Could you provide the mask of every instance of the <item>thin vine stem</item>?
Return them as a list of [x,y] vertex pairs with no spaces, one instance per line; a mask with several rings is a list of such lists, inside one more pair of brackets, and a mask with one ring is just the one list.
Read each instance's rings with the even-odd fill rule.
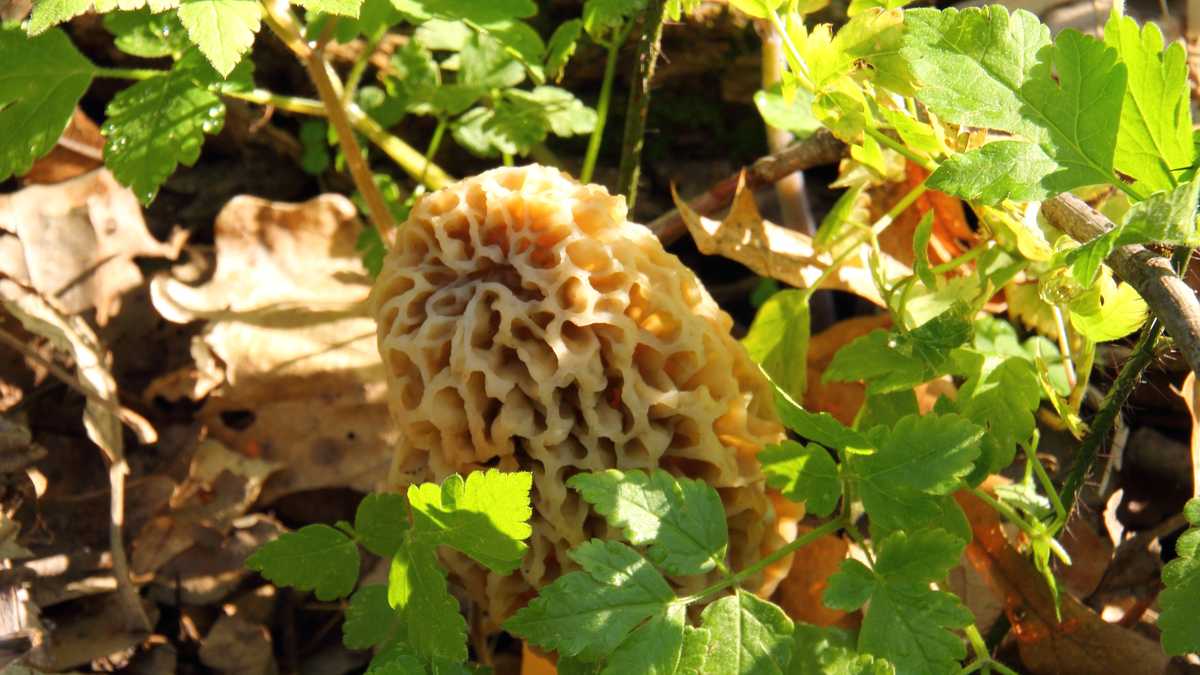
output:
[[596,122],[590,137],[580,175],[581,182],[590,183],[595,168],[609,111],[619,52],[634,24],[634,21],[627,21],[607,45],[607,54],[604,73],[596,109]]
[[632,84],[626,114],[617,191],[625,196],[631,213],[636,202],[638,183],[640,178],[641,160],[650,96],[650,88],[660,51],[661,38],[667,6],[666,0],[648,0],[637,62],[637,75]]
[[840,518],[823,524],[792,541],[749,566],[694,594],[680,598],[677,602],[684,604],[689,604],[703,600],[730,587],[740,583],[760,572],[767,567],[822,537],[842,529],[845,524]]
[[144,80],[164,75],[170,71],[158,69],[132,68],[96,67],[94,71],[94,76],[112,79]]

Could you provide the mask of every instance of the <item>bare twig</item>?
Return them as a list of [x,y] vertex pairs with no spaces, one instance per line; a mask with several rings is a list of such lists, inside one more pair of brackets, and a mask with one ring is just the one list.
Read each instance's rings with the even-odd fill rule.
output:
[[641,166],[641,154],[644,143],[645,126],[649,104],[651,83],[660,51],[661,38],[666,9],[666,0],[649,0],[644,15],[644,24],[639,49],[637,63],[638,72],[632,83],[626,115],[617,191],[625,195],[631,212],[635,205]]
[[[845,145],[826,130],[820,130],[804,140],[794,144],[780,152],[759,158],[746,172],[746,189],[755,190],[773,185],[782,177],[801,170],[836,162],[844,155]],[[731,175],[710,187],[706,192],[690,200],[687,206],[700,215],[710,215],[729,205],[737,189],[740,172]],[[664,244],[669,244],[687,232],[687,226],[679,209],[674,209],[654,220],[648,226]]]
[[[1200,304],[1191,288],[1179,277],[1169,260],[1140,245],[1118,247],[1106,260],[1118,277],[1135,288],[1172,338],[1193,372],[1200,373]],[[1113,228],[1112,222],[1073,195],[1064,194],[1043,203],[1042,212],[1051,223],[1079,241],[1088,241]]]

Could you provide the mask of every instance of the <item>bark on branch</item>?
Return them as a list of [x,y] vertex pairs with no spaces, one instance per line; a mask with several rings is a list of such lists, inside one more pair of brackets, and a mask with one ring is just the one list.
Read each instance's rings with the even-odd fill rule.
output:
[[[746,172],[746,188],[752,190],[773,186],[780,179],[797,171],[837,162],[845,153],[845,145],[823,128],[807,138],[788,147],[778,153],[765,156],[757,160]],[[737,188],[740,172],[736,172],[717,183],[704,193],[690,200],[687,205],[698,214],[707,216],[729,205],[732,201]],[[647,225],[666,246],[688,232],[687,227],[679,210],[674,208]]]
[[[1200,304],[1195,293],[1175,272],[1169,260],[1140,245],[1130,245],[1117,248],[1106,260],[1118,277],[1135,288],[1172,338],[1193,372],[1200,374]],[[1084,242],[1092,239],[1115,227],[1112,222],[1076,197],[1064,194],[1042,203],[1042,214],[1055,226],[1079,241]]]

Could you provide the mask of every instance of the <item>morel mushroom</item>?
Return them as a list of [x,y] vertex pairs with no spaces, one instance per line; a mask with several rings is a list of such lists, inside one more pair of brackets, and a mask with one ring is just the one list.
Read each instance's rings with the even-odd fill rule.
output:
[[[783,438],[769,383],[730,334],[731,323],[691,272],[644,227],[626,221],[626,202],[597,185],[582,185],[555,169],[532,166],[492,170],[421,198],[413,208],[383,266],[372,296],[380,351],[387,369],[391,409],[402,433],[388,481],[391,489],[491,466],[534,473],[534,510],[531,550],[518,574],[503,578],[450,551],[442,553],[452,572],[495,622],[505,618],[571,565],[566,551],[593,536],[616,536],[564,482],[575,473],[607,469],[664,469],[676,475],[703,479],[720,491],[727,513],[733,569],[741,568],[782,543],[755,455],[764,445]],[[705,583],[693,578],[681,591]]]

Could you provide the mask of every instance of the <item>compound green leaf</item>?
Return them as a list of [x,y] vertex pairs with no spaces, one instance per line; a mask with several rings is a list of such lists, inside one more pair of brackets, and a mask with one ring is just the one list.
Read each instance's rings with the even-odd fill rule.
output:
[[572,19],[559,25],[552,34],[547,45],[545,63],[545,74],[549,79],[557,81],[561,78],[566,65],[575,52],[578,41],[583,29],[583,25],[581,19]]
[[503,624],[506,630],[540,647],[555,650],[568,657],[581,656],[590,661],[612,653],[638,625],[649,618],[664,611],[675,598],[672,590],[660,573],[634,550],[619,542],[593,539],[573,549],[569,554],[584,570],[568,573],[543,589],[540,595]]
[[793,622],[779,607],[739,588],[735,594],[721,598],[705,608],[701,615],[702,625],[713,637],[703,671],[704,675],[783,675],[790,672],[788,666],[792,656],[792,642]]
[[629,20],[646,7],[646,0],[585,0],[582,15],[583,27],[593,39],[605,40],[613,32],[618,30]]
[[1041,201],[1051,194],[1040,181],[1055,170],[1056,163],[1036,144],[1017,140],[1003,140],[988,143],[977,149],[953,155],[939,165],[927,181],[930,187],[960,198],[988,204],[996,204],[1006,199],[1022,201]]
[[804,291],[792,289],[775,293],[766,300],[759,309],[742,343],[752,359],[762,367],[775,384],[793,398],[802,400],[807,382],[807,357],[810,323],[808,297]]
[[106,138],[105,163],[121,183],[131,188],[144,204],[151,202],[162,184],[173,174],[179,164],[190,166],[199,158],[205,135],[218,133],[224,124],[225,107],[220,97],[208,89],[203,79],[206,65],[193,51],[193,58],[186,57],[165,74],[137,82],[114,97],[106,109],[107,119],[101,129]]
[[934,377],[939,374],[917,358],[903,354],[897,348],[889,332],[882,330],[876,330],[852,341],[837,352],[822,376],[824,381],[867,381],[870,393],[884,393],[911,388]]
[[278,585],[294,587],[300,590],[314,590],[318,599],[325,601],[347,596],[353,590],[359,574],[360,557],[356,543],[338,529],[322,524],[313,524],[283,535],[277,539],[264,545],[247,559],[247,566],[261,573],[264,578]]
[[148,9],[129,12],[118,12],[106,14],[103,19],[104,27],[114,35],[116,46],[125,53],[145,58],[156,58],[180,54],[189,46],[185,32],[175,12],[165,12],[153,15]]
[[128,11],[149,8],[152,12],[159,13],[178,6],[178,0],[40,0],[34,4],[28,27],[28,33],[32,36],[40,34],[52,26],[65,22],[88,11],[93,10],[99,14],[105,14],[119,10]]
[[507,53],[502,44],[493,37],[479,33],[472,33],[467,39],[461,51],[461,63],[459,73],[459,83],[487,89],[504,89],[519,84],[525,77],[524,67]]
[[857,654],[854,637],[844,630],[831,627],[819,627],[802,623],[796,623],[793,636],[794,648],[791,671],[799,675],[894,675],[895,668],[885,660],[866,654]]
[[392,556],[400,547],[409,526],[409,510],[404,496],[394,493],[373,492],[364,497],[357,507],[354,528],[359,539],[365,548],[382,557]]
[[790,100],[782,94],[780,85],[774,85],[754,93],[754,102],[761,116],[770,127],[791,132],[799,138],[805,138],[820,128],[820,124],[813,114],[812,109],[813,95],[806,90],[798,90]]
[[965,417],[955,414],[931,414],[904,417],[890,429],[878,427],[870,432],[877,451],[870,455],[851,454],[851,467],[860,480],[864,490],[885,492],[897,486],[931,494],[948,494],[956,488],[960,479],[969,472],[980,453],[979,442],[984,433],[984,429]]
[[887,660],[895,665],[897,672],[956,674],[966,653],[963,642],[952,630],[968,625],[974,618],[953,594],[930,589],[929,582],[943,578],[958,561],[966,542],[943,530],[931,529],[908,535],[902,532],[891,534],[880,543],[874,571],[854,559],[845,561],[838,572],[830,578],[823,600],[831,607],[848,610],[856,609],[869,601],[858,642],[859,650]]
[[1115,166],[1121,172],[1135,178],[1139,187],[1147,194],[1173,188],[1181,171],[1195,162],[1195,149],[1191,140],[1192,128],[1186,54],[1182,44],[1172,43],[1164,52],[1162,35],[1157,25],[1149,21],[1140,29],[1131,17],[1122,16],[1114,9],[1104,29],[1104,42],[1116,50],[1127,69],[1128,83],[1122,108],[1116,148]]
[[528,104],[530,108],[535,108],[538,115],[544,118],[550,132],[561,137],[565,137],[590,133],[595,126],[597,119],[596,111],[585,105],[569,91],[553,86],[539,86],[530,91],[514,90],[508,92],[509,99]]
[[1036,371],[1027,356],[993,357],[964,350],[959,360],[964,366],[960,374],[968,378],[959,391],[957,407],[960,412],[987,430],[1001,450],[1000,456],[984,457],[988,466],[980,466],[980,470],[989,473],[999,472],[1011,463],[1017,444],[1026,442],[1033,433],[1035,425],[1034,414],[1039,406],[1042,394]]
[[197,45],[213,66],[221,75],[227,77],[253,44],[261,23],[262,6],[253,0],[182,0],[177,13],[188,34],[190,40]]
[[51,150],[69,123],[76,105],[90,85],[95,74],[95,67],[74,48],[67,36],[60,30],[52,30],[36,37],[29,37],[17,26],[0,24],[0,63],[4,63],[4,72],[0,77],[0,138],[0,181],[27,172],[35,160]]
[[649,474],[636,470],[625,472],[611,468],[603,472],[581,473],[568,480],[567,485],[579,491],[585,500],[589,503],[615,527],[621,528],[630,542],[638,546],[648,546],[648,557],[658,566],[672,574],[681,575],[699,574],[722,565],[728,543],[724,509],[717,491],[702,481],[674,477],[662,470],[656,470]]
[[420,21],[435,18],[453,21],[464,20],[484,25],[515,19],[526,18],[537,14],[537,5],[531,0],[391,0],[397,9]]
[[426,658],[440,657],[460,662],[466,660],[467,624],[459,610],[459,604],[449,592],[446,574],[439,564],[434,548],[409,536],[393,557],[389,571],[387,602],[398,612],[402,613],[408,645],[417,653]]
[[1185,505],[1184,513],[1191,526],[1176,542],[1176,559],[1167,564],[1163,570],[1162,579],[1166,587],[1159,596],[1161,612],[1158,624],[1162,632],[1162,644],[1167,653],[1174,655],[1200,652],[1200,614],[1195,610],[1200,604],[1200,498],[1191,500]]
[[533,475],[526,472],[503,472],[492,470],[471,472],[465,481],[457,475],[449,476],[440,487],[430,482],[408,488],[408,499],[413,517],[412,533],[415,540],[430,546],[441,544],[451,546],[494,571],[503,574],[511,573],[519,566],[527,547],[524,541],[533,533],[528,521],[533,513],[529,502]]
[[768,485],[779,490],[788,499],[806,504],[806,511],[820,517],[828,516],[836,506],[841,494],[841,486],[837,466],[826,449],[815,444],[803,445],[788,439],[779,444],[769,445],[757,455]]
[[343,642],[349,649],[367,649],[386,642],[401,630],[401,614],[391,607],[388,601],[388,592],[386,584],[373,584],[359,588],[352,596],[345,612],[345,619],[343,625]]

